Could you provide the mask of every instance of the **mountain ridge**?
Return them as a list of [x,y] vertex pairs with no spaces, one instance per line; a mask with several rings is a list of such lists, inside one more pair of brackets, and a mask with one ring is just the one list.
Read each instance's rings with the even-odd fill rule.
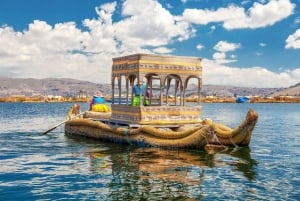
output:
[[[0,97],[14,96],[18,95],[31,96],[44,95],[42,96],[52,95],[57,96],[74,97],[80,95],[85,95],[89,96],[93,95],[96,90],[102,89],[104,93],[110,95],[111,93],[111,84],[103,84],[69,78],[46,78],[42,79],[30,78],[20,78],[0,77]],[[300,96],[300,83],[287,88],[268,88],[246,87],[227,86],[215,85],[203,85],[201,95],[204,96],[231,97],[238,96],[257,96],[264,97],[271,96],[269,97],[282,96]],[[187,89],[187,94],[192,96],[195,89],[192,87]]]

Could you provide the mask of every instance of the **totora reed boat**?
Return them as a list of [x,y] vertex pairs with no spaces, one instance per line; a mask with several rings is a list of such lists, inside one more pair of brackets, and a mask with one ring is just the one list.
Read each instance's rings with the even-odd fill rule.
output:
[[[122,57],[113,58],[111,83],[112,87],[111,112],[100,112],[86,111],[81,118],[75,118],[70,120],[65,123],[65,133],[68,135],[75,135],[88,137],[110,142],[132,144],[140,146],[148,146],[170,148],[199,149],[223,148],[229,146],[245,146],[249,145],[251,139],[252,133],[258,119],[258,114],[250,108],[245,118],[238,127],[233,129],[208,119],[201,120],[200,92],[202,87],[202,72],[201,59],[195,57],[165,56],[149,54],[135,54]],[[191,93],[191,88],[196,88],[196,92],[197,102],[193,104],[187,104],[185,100],[187,94]],[[136,92],[135,83],[139,83],[138,94]]]

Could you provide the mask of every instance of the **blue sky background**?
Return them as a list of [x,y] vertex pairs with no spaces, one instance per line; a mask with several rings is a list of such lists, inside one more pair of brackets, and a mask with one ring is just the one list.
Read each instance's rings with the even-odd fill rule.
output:
[[300,0],[261,0],[257,1],[221,0],[216,1],[204,0],[126,0],[119,1],[96,0],[2,0],[0,4],[0,76],[31,78],[64,77],[86,80],[98,83],[110,83],[111,58],[134,53],[145,53],[168,54],[184,56],[194,56],[203,58],[203,83],[208,84],[259,87],[286,87],[300,83]]

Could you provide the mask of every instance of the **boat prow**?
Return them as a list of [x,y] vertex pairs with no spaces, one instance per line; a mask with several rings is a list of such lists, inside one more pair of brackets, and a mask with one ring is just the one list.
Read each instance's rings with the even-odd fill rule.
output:
[[207,120],[204,120],[203,123],[208,125],[212,125],[214,128],[214,136],[210,142],[210,144],[218,145],[233,146],[245,146],[249,145],[251,139],[252,133],[253,130],[257,122],[258,118],[258,113],[253,110],[254,109],[249,109],[245,118],[240,125],[233,129],[224,125]]

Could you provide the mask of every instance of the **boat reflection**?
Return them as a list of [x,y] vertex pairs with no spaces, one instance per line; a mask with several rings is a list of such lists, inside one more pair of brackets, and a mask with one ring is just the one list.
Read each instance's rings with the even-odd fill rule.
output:
[[233,148],[209,153],[202,151],[169,150],[157,148],[144,148],[128,147],[124,149],[127,146],[118,146],[118,148],[114,148],[114,145],[108,149],[91,151],[88,152],[90,160],[90,170],[94,173],[100,172],[106,169],[110,169],[112,173],[122,171],[138,171],[142,179],[150,178],[154,178],[187,183],[199,183],[204,175],[204,170],[217,167],[232,166],[234,170],[240,172],[249,180],[254,180],[256,175],[254,168],[257,164],[257,161],[251,158],[250,149],[247,147]]
[[[168,150],[156,148],[139,148],[131,146],[122,146],[114,144],[104,144],[103,143],[90,146],[86,151],[90,165],[89,169],[92,174],[101,176],[101,184],[106,186],[108,194],[106,199],[113,200],[202,200],[206,194],[206,188],[210,189],[213,186],[219,186],[214,193],[217,197],[226,191],[228,191],[227,186],[221,187],[222,183],[226,183],[237,188],[241,184],[235,180],[242,182],[246,180],[254,180],[256,175],[255,168],[257,164],[256,160],[252,159],[249,148],[237,148],[218,151],[208,153],[204,151],[192,150]],[[228,177],[228,169],[230,171]]]

